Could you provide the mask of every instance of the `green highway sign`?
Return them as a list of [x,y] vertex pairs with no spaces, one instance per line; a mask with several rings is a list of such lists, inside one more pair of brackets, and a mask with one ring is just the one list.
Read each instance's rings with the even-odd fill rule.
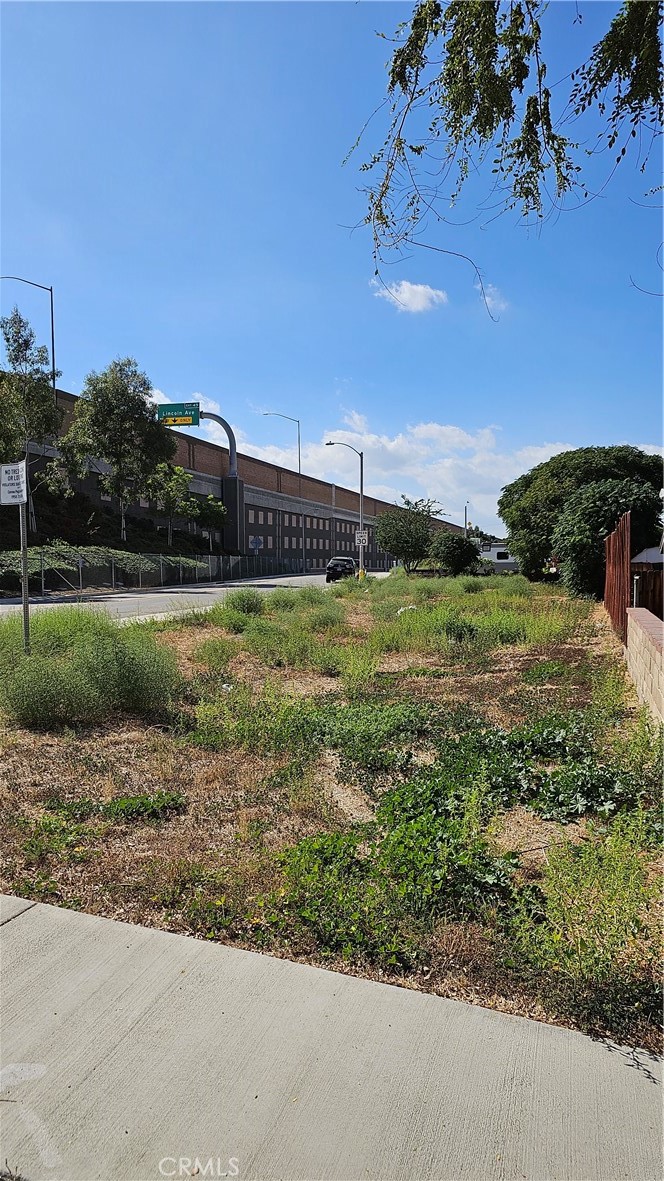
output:
[[167,426],[199,426],[199,419],[200,403],[189,402],[187,403],[158,405],[158,420]]

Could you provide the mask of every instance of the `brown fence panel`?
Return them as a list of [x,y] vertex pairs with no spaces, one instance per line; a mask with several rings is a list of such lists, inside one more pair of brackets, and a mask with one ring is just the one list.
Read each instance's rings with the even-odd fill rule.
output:
[[664,590],[664,578],[662,568],[640,563],[632,564],[632,578],[639,577],[636,585],[634,606],[645,608],[660,619],[664,618],[663,604]]
[[621,517],[614,532],[607,536],[605,540],[606,564],[604,602],[615,630],[625,644],[627,637],[627,609],[630,605],[631,554],[630,541],[630,511]]

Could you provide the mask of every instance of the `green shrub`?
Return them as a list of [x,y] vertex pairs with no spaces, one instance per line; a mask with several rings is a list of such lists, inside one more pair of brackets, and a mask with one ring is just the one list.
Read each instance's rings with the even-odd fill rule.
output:
[[457,616],[450,615],[444,622],[443,627],[445,635],[450,640],[456,643],[465,643],[474,640],[478,634],[478,629],[476,625],[468,620]]
[[306,626],[315,632],[323,632],[332,630],[339,635],[344,629],[345,615],[340,603],[335,600],[329,600],[323,605],[311,611],[306,617]]
[[644,479],[638,478],[618,479],[610,478],[582,484],[565,501],[552,533],[552,548],[561,562],[563,584],[573,594],[602,597],[604,589],[605,565],[605,539],[615,528],[622,515],[630,510],[632,553],[655,543],[661,531],[660,515],[661,505],[658,489]]
[[312,586],[305,586],[293,592],[295,596],[298,607],[303,607],[322,606],[326,603],[328,596],[327,592],[320,587]]
[[12,627],[5,628],[5,620],[0,626],[0,703],[11,719],[29,727],[48,728],[53,726],[91,723],[120,712],[148,715],[160,711],[170,704],[181,685],[174,654],[157,643],[152,629],[138,625],[121,627],[105,615],[86,609],[59,609],[37,614],[32,634],[32,653],[27,657],[13,642]]
[[263,594],[254,588],[240,588],[227,594],[224,604],[225,609],[247,615],[259,615],[263,614],[265,606],[265,599]]
[[298,601],[293,591],[285,588],[278,588],[271,592],[267,601],[267,608],[270,613],[275,612],[291,612],[297,609],[298,605]]
[[91,723],[101,720],[105,712],[105,705],[101,691],[75,663],[34,655],[25,658],[12,670],[3,673],[0,691],[0,701],[9,718],[28,728],[47,729],[55,726]]
[[209,611],[210,621],[217,625],[234,634],[243,634],[253,617],[246,613],[227,606],[219,606],[217,605]]

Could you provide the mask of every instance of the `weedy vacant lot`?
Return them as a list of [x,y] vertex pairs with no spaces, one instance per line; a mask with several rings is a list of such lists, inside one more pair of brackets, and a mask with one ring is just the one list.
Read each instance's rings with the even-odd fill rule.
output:
[[634,699],[602,608],[519,578],[409,579],[397,572],[385,580],[260,594],[248,588],[230,594],[224,606],[176,622],[118,627],[101,614],[74,608],[35,616],[32,656],[22,655],[19,619],[0,623],[1,820],[5,862],[4,889],[23,896],[299,959],[577,1027],[657,1050],[658,1046],[660,928],[658,912],[662,735]]

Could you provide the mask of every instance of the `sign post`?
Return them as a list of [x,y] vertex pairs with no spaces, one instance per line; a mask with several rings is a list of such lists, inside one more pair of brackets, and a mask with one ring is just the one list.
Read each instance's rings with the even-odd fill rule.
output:
[[0,466],[0,505],[18,505],[19,511],[21,559],[24,650],[26,654],[30,654],[29,594],[28,589],[27,513],[26,508],[28,498],[27,493],[27,477],[26,460],[18,463]]

